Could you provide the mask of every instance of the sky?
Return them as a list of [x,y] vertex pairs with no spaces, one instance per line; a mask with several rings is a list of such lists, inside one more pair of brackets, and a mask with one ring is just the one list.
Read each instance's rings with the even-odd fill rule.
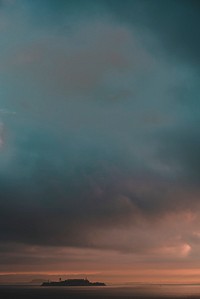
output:
[[37,277],[87,277],[111,283],[138,282],[199,282],[200,278],[200,134],[200,58],[200,2],[195,0],[58,0],[0,0],[0,204],[0,282],[25,280]]

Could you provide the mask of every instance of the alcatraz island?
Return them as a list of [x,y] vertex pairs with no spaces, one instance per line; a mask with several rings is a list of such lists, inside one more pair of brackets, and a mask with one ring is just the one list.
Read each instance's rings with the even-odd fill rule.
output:
[[41,286],[106,286],[106,284],[102,282],[91,282],[87,279],[71,279],[63,280],[59,279],[59,281],[53,281],[43,282]]

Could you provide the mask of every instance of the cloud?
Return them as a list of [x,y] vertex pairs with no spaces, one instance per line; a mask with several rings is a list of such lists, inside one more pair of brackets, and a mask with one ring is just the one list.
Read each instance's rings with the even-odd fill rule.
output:
[[0,148],[2,148],[4,144],[4,138],[5,132],[4,131],[4,127],[3,123],[0,123]]
[[[14,243],[23,244],[28,248],[32,246],[51,247],[75,247],[79,249],[88,248],[94,250],[114,250],[120,254],[133,254],[149,260],[159,254],[160,260],[175,260],[179,255],[187,259],[193,259],[198,247],[198,238],[193,235],[199,223],[199,187],[197,183],[199,176],[198,160],[199,144],[199,116],[198,101],[199,87],[196,69],[189,57],[190,48],[185,47],[180,59],[171,59],[171,52],[177,45],[176,34],[184,29],[186,8],[190,4],[183,4],[183,21],[177,22],[181,30],[176,29],[173,37],[175,41],[172,47],[168,39],[174,23],[166,29],[167,17],[159,20],[161,27],[156,25],[152,18],[160,12],[162,17],[164,13],[159,4],[155,10],[155,2],[144,2],[141,19],[136,21],[131,9],[126,23],[123,19],[132,2],[127,1],[127,8],[120,1],[116,3],[114,13],[112,0],[102,4],[102,14],[83,13],[81,6],[70,6],[71,11],[68,15],[65,2],[60,6],[51,0],[48,8],[56,20],[62,5],[64,13],[58,22],[51,21],[44,12],[45,2],[26,5],[24,1],[7,5],[0,10],[5,24],[1,27],[2,37],[1,75],[2,81],[2,106],[7,108],[1,112],[2,128],[1,141],[6,130],[6,149],[0,152],[0,228],[2,245]],[[160,46],[163,42],[162,32],[166,33],[168,43],[165,50]],[[178,13],[179,2],[174,1],[173,20]],[[138,1],[133,4],[136,9],[134,14],[142,7]],[[44,23],[40,24],[40,17],[46,15]],[[58,9],[54,15],[51,4]],[[31,255],[28,259],[28,263],[36,258]],[[35,8],[41,9],[37,18]],[[16,112],[15,117],[10,117],[11,111]],[[183,45],[183,41],[180,37],[179,43]],[[6,256],[2,253],[1,261]]]

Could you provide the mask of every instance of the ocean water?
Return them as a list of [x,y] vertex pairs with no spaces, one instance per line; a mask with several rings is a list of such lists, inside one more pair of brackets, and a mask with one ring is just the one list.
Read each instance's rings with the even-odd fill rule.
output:
[[51,287],[29,286],[0,286],[0,298],[3,299],[88,299],[115,299],[113,298],[122,299],[130,298],[128,299],[151,298],[172,298],[200,298],[200,285],[136,285],[134,286],[117,286],[95,287]]

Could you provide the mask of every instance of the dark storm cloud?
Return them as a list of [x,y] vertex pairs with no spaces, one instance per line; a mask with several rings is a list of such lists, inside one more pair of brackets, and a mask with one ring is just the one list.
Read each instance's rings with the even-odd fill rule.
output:
[[191,184],[198,185],[199,181],[200,171],[199,162],[200,144],[198,136],[199,136],[199,121],[194,121],[196,122],[189,123],[185,125],[180,129],[166,132],[165,137],[163,141],[160,146],[159,153],[161,160],[165,161],[166,164],[171,165],[175,165],[178,169],[179,175],[186,183]]
[[161,49],[157,49],[158,53],[161,52],[175,61],[180,60],[180,62],[192,64],[193,67],[199,67],[199,60],[200,44],[199,40],[200,30],[200,22],[199,18],[200,10],[200,5],[198,0],[171,0],[167,1],[147,0],[128,0],[124,2],[120,0],[104,0],[96,1],[88,0],[83,2],[78,0],[76,1],[53,1],[43,1],[42,3],[38,1],[32,1],[32,5],[31,8],[38,12],[38,7],[40,7],[39,11],[44,21],[44,14],[47,19],[50,18],[54,20],[66,18],[66,16],[72,14],[87,15],[91,16],[91,14],[98,16],[106,13],[116,17],[118,21],[128,23],[151,32],[158,42],[157,46],[161,45]]
[[[115,247],[115,245],[107,244],[98,240],[100,236],[110,230],[135,225],[142,221],[156,221],[171,211],[180,211],[192,206],[191,198],[184,198],[178,186],[174,186],[174,182],[161,179],[151,173],[151,179],[138,167],[136,162],[128,166],[126,161],[119,155],[113,156],[112,150],[106,155],[104,149],[100,147],[92,149],[90,144],[84,148],[82,143],[80,152],[79,145],[71,145],[72,141],[68,140],[68,145],[65,147],[52,137],[48,138],[40,132],[29,136],[23,143],[19,142],[19,148],[16,156],[11,164],[7,177],[1,175],[1,187],[0,191],[1,203],[0,216],[1,240],[27,243],[31,244],[62,245],[84,247]],[[141,251],[140,245],[136,244],[135,250]],[[125,243],[122,248],[128,250]],[[148,249],[148,243],[144,247]],[[120,248],[119,243],[116,247]]]
[[200,6],[199,1],[194,0],[190,1],[189,0],[183,1],[179,0],[159,1],[154,0],[134,1],[127,1],[123,4],[120,0],[116,6],[114,1],[107,1],[109,5],[117,15],[117,16],[127,23],[127,19],[134,24],[145,27],[154,32],[155,36],[158,40],[162,47],[163,52],[168,56],[175,60],[181,60],[182,63],[190,63],[195,67],[199,67],[199,59],[200,43],[198,37],[200,33],[200,20],[199,22]]
[[[145,252],[157,246],[165,246],[166,225],[173,213],[182,214],[181,224],[188,214],[193,214],[198,206],[199,187],[193,184],[199,177],[198,160],[199,149],[198,134],[199,104],[196,99],[199,93],[198,78],[195,74],[199,44],[196,38],[199,28],[197,17],[198,5],[192,1],[125,1],[108,1],[28,1],[16,2],[4,1],[1,26],[2,40],[1,76],[2,80],[2,109],[15,112],[15,115],[1,114],[2,127],[5,132],[5,145],[1,148],[0,191],[0,232],[2,241],[7,242],[12,241],[32,244],[55,245],[117,249],[124,251]],[[172,228],[168,237],[172,234],[172,251],[181,248],[183,256],[189,247],[184,247],[187,240],[179,238],[178,244]],[[155,233],[155,239],[147,236]],[[155,231],[158,224],[160,231]]]

